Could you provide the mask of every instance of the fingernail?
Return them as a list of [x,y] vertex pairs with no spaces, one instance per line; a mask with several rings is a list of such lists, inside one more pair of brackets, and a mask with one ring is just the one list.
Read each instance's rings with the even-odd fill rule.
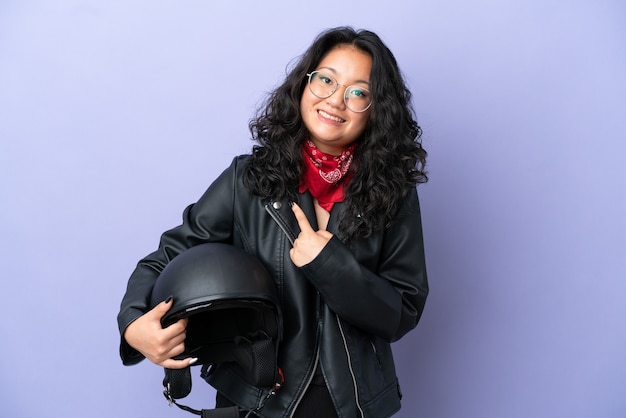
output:
[[290,207],[293,207],[295,203],[296,202],[290,201],[288,202],[290,203],[288,203]]
[[170,303],[172,301],[173,297],[171,294],[165,301],[166,304]]
[[194,364],[198,361],[198,358],[192,358],[188,361],[190,362],[188,363],[190,366]]

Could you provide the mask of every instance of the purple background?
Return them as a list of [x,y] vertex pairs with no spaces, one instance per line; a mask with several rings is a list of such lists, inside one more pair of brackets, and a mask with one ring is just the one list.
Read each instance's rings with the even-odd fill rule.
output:
[[[0,417],[185,417],[189,414],[167,407],[161,393],[162,370],[146,362],[127,369],[119,361],[115,318],[128,276],[138,259],[155,248],[160,232],[179,223],[182,209],[197,198],[234,155],[250,150],[247,122],[263,95],[281,81],[287,63],[306,48],[320,29],[345,24],[376,30],[394,51],[410,85],[429,158],[431,181],[420,189],[429,271],[432,291],[420,326],[394,347],[404,395],[402,418],[626,417],[626,167],[626,5],[621,0],[567,1],[319,1],[300,6],[291,1],[246,2],[114,0],[94,2],[75,0],[38,1],[6,0],[0,1],[0,248],[2,252],[0,319]],[[212,407],[212,391],[198,379],[188,404]]]

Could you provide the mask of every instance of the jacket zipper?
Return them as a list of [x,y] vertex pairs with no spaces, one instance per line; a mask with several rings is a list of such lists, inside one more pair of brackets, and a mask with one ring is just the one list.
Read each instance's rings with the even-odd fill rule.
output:
[[341,321],[338,316],[335,315],[339,328],[342,338],[345,351],[347,357],[348,363],[349,368],[353,384],[355,396],[355,402],[360,414],[361,418],[365,416],[362,408],[360,404],[360,401],[358,393],[358,389],[355,375],[352,367],[351,356],[350,356],[345,335]]
[[293,247],[295,239],[292,233],[287,226],[285,222],[278,214],[274,212],[275,208],[272,206],[276,204],[282,204],[279,202],[271,202],[264,205],[265,209],[272,218],[277,224],[284,233]]
[[[294,240],[295,242],[295,237],[292,232],[288,227],[286,223],[276,211],[281,207],[281,202],[273,201],[275,202],[270,202],[264,205],[265,210],[276,223],[283,232],[293,248]],[[310,385],[313,379],[314,375],[319,363],[320,353],[319,346],[320,342],[319,331],[321,327],[321,317],[319,311],[319,303],[322,303],[318,292],[317,296],[318,300],[318,331],[317,329],[318,337],[316,343],[316,352],[315,359],[312,371],[300,396],[296,402],[289,416],[291,418],[293,417],[298,407]]]
[[299,406],[299,405],[308,389],[312,381],[319,362],[319,349],[316,350],[316,355],[314,365],[312,372],[309,377],[304,389],[301,394],[294,406],[290,415],[289,414],[290,418],[292,418],[297,410]]
[[292,418],[309,387],[312,381],[316,371],[319,363],[320,355],[321,330],[322,326],[321,309],[321,298],[319,292],[317,293],[318,319],[316,343],[316,352],[314,364],[312,371],[305,386],[292,411],[289,418]]

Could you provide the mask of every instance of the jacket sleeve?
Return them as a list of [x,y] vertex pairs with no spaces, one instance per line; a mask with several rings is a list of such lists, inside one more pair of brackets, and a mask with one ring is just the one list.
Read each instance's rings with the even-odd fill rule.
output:
[[162,234],[158,249],[141,260],[129,279],[117,319],[121,338],[120,355],[125,365],[135,364],[142,360],[143,356],[129,345],[122,336],[128,325],[148,311],[151,307],[150,300],[152,289],[160,273],[169,261],[185,250],[195,245],[206,242],[220,242],[231,243],[233,234],[233,209],[234,189],[233,185],[237,163],[236,158],[232,165],[219,176],[196,203],[189,206],[184,210],[182,224]]
[[373,269],[369,269],[359,262],[350,249],[335,236],[329,242],[319,255],[310,263],[301,267],[307,277],[318,290],[326,304],[341,318],[356,327],[390,341],[396,341],[417,325],[423,310],[428,292],[428,288],[420,209],[416,190],[414,188],[406,198],[393,224],[384,231],[380,253]]

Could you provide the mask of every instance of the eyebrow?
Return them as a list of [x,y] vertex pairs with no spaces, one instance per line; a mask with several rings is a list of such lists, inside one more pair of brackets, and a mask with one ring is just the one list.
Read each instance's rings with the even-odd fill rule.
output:
[[[334,68],[330,67],[318,67],[320,68],[316,71],[319,71],[319,69],[325,69],[329,70],[335,74],[336,75],[337,75],[337,71]],[[369,81],[358,79],[353,82],[354,83],[358,83],[367,84],[369,87]],[[352,84],[351,82],[350,84]]]

